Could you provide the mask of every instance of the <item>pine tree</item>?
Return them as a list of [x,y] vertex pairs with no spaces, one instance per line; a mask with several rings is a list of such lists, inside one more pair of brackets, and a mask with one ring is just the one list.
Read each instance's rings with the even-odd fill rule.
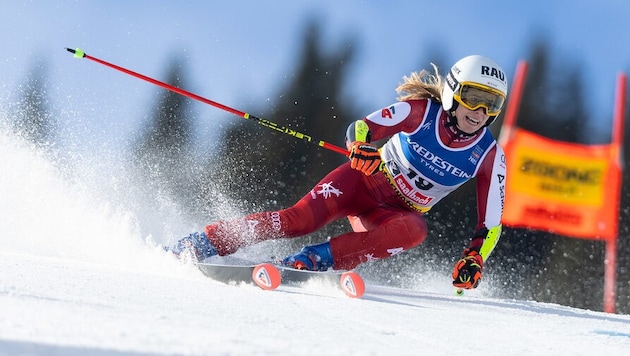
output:
[[47,70],[45,66],[42,62],[38,62],[30,70],[24,85],[20,85],[20,92],[23,98],[19,101],[20,105],[15,115],[16,119],[15,124],[16,130],[27,139],[38,145],[44,145],[48,143],[53,139],[54,133],[54,125],[49,111],[46,84]]
[[[147,189],[155,196],[162,196],[181,204],[185,207],[189,207],[191,212],[197,208],[190,205],[195,193],[192,182],[198,168],[193,160],[193,153],[191,148],[192,124],[190,109],[190,99],[171,91],[163,90],[161,94],[150,121],[135,147],[134,153],[137,169],[143,180]],[[183,89],[186,85],[182,61],[175,58],[169,65],[166,83]]]

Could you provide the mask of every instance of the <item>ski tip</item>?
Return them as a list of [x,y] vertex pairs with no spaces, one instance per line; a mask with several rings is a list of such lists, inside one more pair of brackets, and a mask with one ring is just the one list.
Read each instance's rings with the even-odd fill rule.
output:
[[365,284],[362,278],[358,273],[352,271],[348,271],[343,273],[340,277],[340,284],[342,289],[347,296],[351,298],[361,298],[365,291]]
[[252,272],[252,280],[261,288],[265,290],[272,290],[277,288],[281,283],[281,275],[279,270],[273,264],[269,263],[261,263],[263,264],[256,265]]
[[455,291],[455,295],[459,296],[463,296],[464,294],[464,289],[462,288],[456,288]]

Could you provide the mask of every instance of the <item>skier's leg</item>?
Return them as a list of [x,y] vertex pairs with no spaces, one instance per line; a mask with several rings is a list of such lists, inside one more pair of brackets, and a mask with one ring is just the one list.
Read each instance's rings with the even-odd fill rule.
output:
[[300,252],[286,257],[282,263],[285,265],[300,269],[317,270],[325,270],[331,267],[336,269],[347,270],[352,269],[358,265],[368,261],[390,257],[418,245],[424,241],[427,229],[425,220],[420,214],[402,209],[386,207],[376,209],[360,217],[362,224],[368,230],[359,232],[355,231],[338,236],[322,244],[304,247]]
[[316,231],[330,222],[354,214],[358,214],[375,208],[380,204],[369,192],[366,182],[368,178],[361,172],[351,169],[349,163],[340,166],[325,177],[308,193],[293,206],[283,210],[257,213],[251,214],[239,219],[228,221],[220,221],[206,226],[205,233],[220,255],[226,255],[236,252],[238,248],[271,239],[297,237]]
[[427,226],[424,217],[419,213],[406,210],[382,209],[377,209],[361,217],[362,221],[368,231],[352,232],[335,237],[330,240],[330,247],[334,261],[333,265],[335,269],[351,269],[362,263],[378,259],[387,258],[417,246],[425,240],[427,233]]

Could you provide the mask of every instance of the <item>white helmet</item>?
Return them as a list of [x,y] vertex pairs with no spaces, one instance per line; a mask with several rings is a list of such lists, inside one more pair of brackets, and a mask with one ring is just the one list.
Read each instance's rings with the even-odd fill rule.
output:
[[445,83],[442,93],[441,99],[444,110],[448,112],[456,109],[459,103],[470,109],[475,110],[482,106],[490,117],[486,125],[492,123],[501,110],[507,95],[508,85],[505,74],[499,65],[489,58],[479,55],[472,55],[463,58],[456,62],[446,76]]

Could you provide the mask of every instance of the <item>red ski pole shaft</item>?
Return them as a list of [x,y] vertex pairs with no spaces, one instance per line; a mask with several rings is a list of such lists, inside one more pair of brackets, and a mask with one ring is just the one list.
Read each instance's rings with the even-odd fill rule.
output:
[[73,53],[75,58],[85,58],[114,69],[174,92],[179,94],[204,103],[215,107],[246,119],[251,120],[265,127],[294,137],[308,142],[338,153],[348,156],[349,152],[345,149],[321,140],[316,139],[311,136],[277,124],[271,121],[254,116],[247,113],[227,106],[200,96],[182,89],[157,80],[116,65],[86,54],[80,49],[75,49],[65,48],[68,52]]

